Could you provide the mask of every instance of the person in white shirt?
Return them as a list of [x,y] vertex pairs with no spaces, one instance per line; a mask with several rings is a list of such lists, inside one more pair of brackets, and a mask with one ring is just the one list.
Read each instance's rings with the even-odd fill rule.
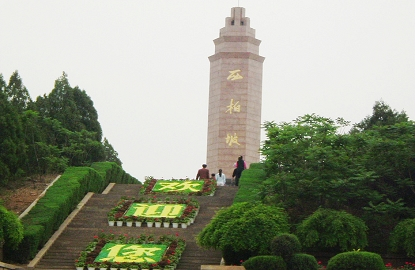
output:
[[222,169],[219,169],[219,173],[215,175],[217,181],[217,185],[220,186],[225,186],[226,181],[226,177],[225,174],[222,173]]

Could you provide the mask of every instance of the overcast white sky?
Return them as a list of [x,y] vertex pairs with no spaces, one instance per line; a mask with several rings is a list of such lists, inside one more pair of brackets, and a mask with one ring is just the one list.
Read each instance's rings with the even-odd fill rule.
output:
[[[0,72],[7,82],[14,70],[18,70],[33,99],[40,95],[49,94],[54,86],[54,82],[63,72],[67,73],[71,86],[77,85],[91,97],[98,112],[103,134],[116,149],[126,171],[141,181],[147,176],[166,179],[173,178],[195,177],[197,170],[206,159],[207,122],[209,81],[209,56],[215,53],[213,40],[219,36],[219,29],[223,27],[232,7],[238,6],[238,0],[196,0],[76,1],[24,1],[0,0]],[[239,6],[246,8],[246,16],[251,19],[251,27],[256,29],[256,37],[261,40],[260,53],[264,58],[262,121],[290,121],[304,114],[313,113],[332,118],[342,117],[355,124],[371,113],[375,101],[382,100],[398,111],[405,110],[411,119],[415,120],[415,0],[389,0],[284,0],[239,0]]]

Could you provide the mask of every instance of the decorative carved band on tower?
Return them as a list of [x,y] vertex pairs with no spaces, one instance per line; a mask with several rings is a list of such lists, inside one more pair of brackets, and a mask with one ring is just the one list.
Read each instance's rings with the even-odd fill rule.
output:
[[210,79],[207,147],[207,164],[211,172],[217,172],[220,168],[229,179],[233,171],[233,165],[237,160],[238,156],[243,156],[248,165],[255,162],[259,162],[260,156],[259,152],[260,144],[261,122],[262,88],[262,80],[263,62],[265,58],[259,55],[259,46],[261,41],[255,38],[255,30],[250,27],[250,19],[245,16],[245,9],[241,7],[234,7],[231,11],[231,17],[227,17],[225,27],[220,30],[220,37],[214,40],[215,48],[215,54],[209,57],[210,65]]

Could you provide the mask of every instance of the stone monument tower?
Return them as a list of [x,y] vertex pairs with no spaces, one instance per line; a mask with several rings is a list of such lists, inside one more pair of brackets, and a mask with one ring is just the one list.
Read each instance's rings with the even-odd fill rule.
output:
[[215,48],[215,54],[209,57],[210,67],[209,105],[208,120],[207,151],[207,163],[211,173],[222,169],[228,179],[232,177],[233,165],[237,160],[238,156],[243,156],[249,167],[251,163],[258,162],[260,158],[259,150],[260,146],[262,93],[262,80],[263,62],[265,58],[259,55],[259,46],[261,41],[255,38],[255,30],[250,27],[250,19],[245,16],[245,9],[241,7],[233,7],[231,11],[231,17],[226,18],[225,27],[221,29],[219,38],[214,40]]

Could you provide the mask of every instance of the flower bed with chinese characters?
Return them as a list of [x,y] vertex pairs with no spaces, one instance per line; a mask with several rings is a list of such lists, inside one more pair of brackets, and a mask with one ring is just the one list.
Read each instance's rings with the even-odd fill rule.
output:
[[140,190],[140,194],[161,194],[159,193],[167,194],[171,194],[180,195],[180,194],[201,196],[214,195],[217,185],[216,180],[212,179],[196,180],[174,180],[176,179],[168,180],[161,180],[150,178],[145,181]]
[[102,233],[98,236],[94,236],[94,239],[80,255],[75,262],[75,266],[79,269],[129,269],[133,270],[138,269],[175,269],[184,250],[185,246],[185,240],[176,236],[168,235],[161,236],[156,240],[153,235],[148,236],[143,234],[137,237],[130,237],[125,235],[106,234]]
[[108,220],[110,227],[115,225],[120,226],[134,226],[139,227],[145,224],[147,227],[158,226],[178,228],[179,225],[184,228],[193,223],[199,211],[200,206],[198,201],[189,197],[168,199],[170,198],[166,198],[162,201],[158,201],[157,197],[147,198],[143,197],[138,199],[132,198],[122,198],[118,203],[108,214]]

